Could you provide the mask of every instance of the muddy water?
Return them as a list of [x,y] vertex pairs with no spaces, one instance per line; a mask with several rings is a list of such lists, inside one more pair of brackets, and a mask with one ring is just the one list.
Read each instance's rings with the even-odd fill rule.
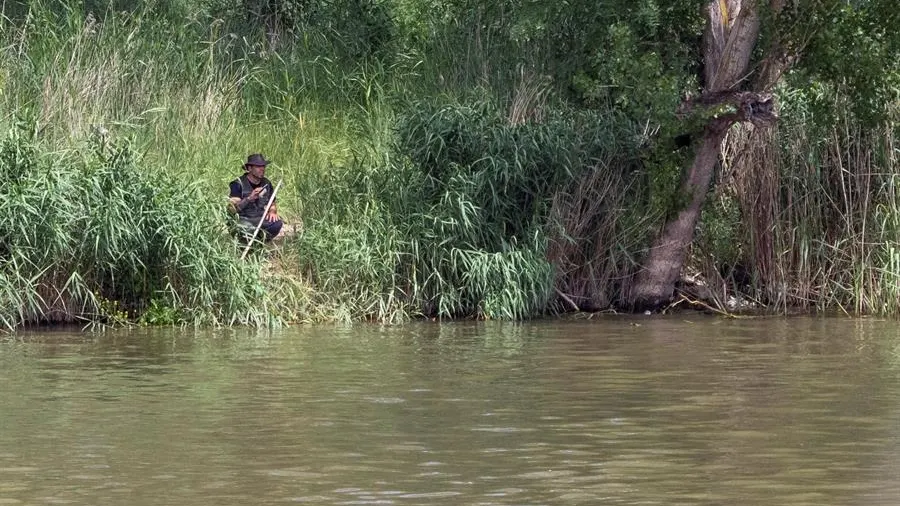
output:
[[379,504],[509,505],[572,504],[697,505],[897,505],[900,495],[900,323],[889,321],[837,319],[763,319],[730,321],[701,317],[614,318],[575,322],[495,323],[419,323],[396,327],[302,327],[273,331],[128,330],[91,334],[72,331],[23,332],[0,339],[0,504],[153,505]]

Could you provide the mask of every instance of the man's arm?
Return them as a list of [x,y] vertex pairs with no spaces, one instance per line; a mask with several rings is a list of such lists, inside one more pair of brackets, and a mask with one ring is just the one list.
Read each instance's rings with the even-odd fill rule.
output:
[[236,198],[234,197],[229,197],[228,210],[230,214],[234,214],[238,213],[240,209],[239,206],[242,200],[238,197]]
[[237,213],[241,211],[250,203],[257,200],[262,187],[255,189],[245,198],[241,199],[242,189],[239,181],[235,180],[230,185],[229,210],[234,213]]
[[241,202],[241,186],[239,180],[235,180],[230,183],[230,191],[228,209],[229,213],[236,214],[240,209],[239,205]]

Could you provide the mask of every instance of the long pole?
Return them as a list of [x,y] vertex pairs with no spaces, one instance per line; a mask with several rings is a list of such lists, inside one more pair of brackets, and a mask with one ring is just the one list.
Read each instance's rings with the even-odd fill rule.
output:
[[242,261],[245,258],[251,247],[255,238],[259,231],[265,219],[279,189],[283,181],[284,180],[279,180],[273,191],[271,196],[265,207],[263,214],[252,235],[248,242],[246,247],[241,256]]

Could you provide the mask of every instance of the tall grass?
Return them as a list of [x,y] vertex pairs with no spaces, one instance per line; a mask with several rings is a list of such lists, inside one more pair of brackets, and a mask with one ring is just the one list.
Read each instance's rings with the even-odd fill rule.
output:
[[[555,285],[572,292],[574,272],[555,268],[562,260],[597,264],[585,269],[597,275],[589,291],[582,287],[572,297],[611,301],[623,279],[612,279],[626,271],[628,240],[638,236],[615,217],[627,214],[620,206],[627,196],[627,159],[611,143],[616,127],[611,118],[567,114],[537,122],[511,121],[506,108],[487,102],[473,106],[450,102],[417,102],[398,125],[397,140],[389,158],[378,161],[360,157],[360,163],[339,167],[318,185],[320,191],[306,196],[307,204],[324,211],[306,223],[305,235],[297,244],[302,269],[311,273],[317,286],[358,309],[347,313],[349,318],[401,319],[417,314],[440,317],[526,318],[550,310],[562,294]],[[584,235],[596,236],[594,252],[560,245],[584,239]],[[583,205],[589,201],[597,208],[583,213]],[[581,187],[580,194],[566,194],[573,187]],[[605,209],[610,214],[607,220],[598,219]]]
[[[75,273],[84,296],[67,295],[80,309],[74,315],[104,311],[104,301],[119,301],[140,311],[178,309],[181,321],[196,313],[192,321],[263,321],[263,313],[302,320],[371,318],[396,322],[416,315],[522,318],[565,306],[559,300],[575,300],[586,309],[612,303],[626,280],[638,220],[624,203],[633,179],[634,149],[619,139],[633,137],[618,118],[560,112],[555,86],[536,53],[526,51],[494,29],[476,23],[474,37],[465,26],[448,25],[430,34],[428,43],[377,57],[352,55],[347,44],[313,28],[290,44],[275,41],[266,32],[236,31],[230,22],[191,17],[179,25],[142,10],[96,17],[72,9],[64,15],[36,1],[24,26],[9,26],[3,48],[10,56],[0,114],[9,124],[17,113],[38,125],[39,151],[57,153],[75,201],[58,201],[94,242],[65,243],[59,251],[76,251],[84,263],[64,263],[63,273]],[[298,235],[285,246],[276,270],[264,271],[269,290],[237,283],[248,272],[228,261],[229,242],[190,243],[192,237],[217,236],[228,181],[239,174],[244,155],[258,150],[275,160],[268,177],[286,180],[278,207]],[[126,159],[109,162],[137,168],[132,181],[118,181],[96,150],[88,156],[81,143],[94,135],[101,140],[131,138]],[[199,219],[186,220],[177,211],[152,218],[130,215],[148,201],[178,197],[207,206]],[[78,207],[85,192],[106,193],[115,203],[107,208]],[[49,311],[39,302],[17,303],[39,316]],[[148,228],[173,230],[167,239],[149,235]],[[168,262],[190,266],[172,275]],[[219,284],[235,288],[217,297]],[[279,303],[265,297],[276,293],[285,299]],[[267,303],[249,304],[257,296]]]
[[731,197],[740,209],[739,222],[732,222],[731,236],[741,250],[731,249],[735,258],[751,275],[750,284],[742,289],[751,297],[774,309],[785,311],[800,308],[861,314],[897,314],[900,309],[900,278],[898,274],[898,249],[900,206],[896,189],[900,174],[896,136],[897,111],[895,105],[887,120],[879,125],[872,125],[852,116],[841,92],[834,90],[834,106],[825,111],[811,109],[803,94],[787,92],[782,98],[783,109],[778,127],[771,131],[756,131],[750,128],[734,132],[730,140],[731,178],[735,191]]
[[10,130],[0,142],[0,173],[6,182],[0,189],[6,212],[0,218],[0,274],[4,281],[0,293],[0,323],[8,328],[35,321],[124,322],[158,318],[166,311],[168,323],[217,324],[239,323],[271,324],[276,304],[285,319],[297,319],[285,309],[299,305],[274,300],[260,272],[260,261],[240,262],[235,243],[224,229],[225,217],[222,208],[202,196],[198,185],[185,178],[175,178],[143,166],[126,144],[107,143],[100,139],[66,151],[49,151],[26,130],[21,127]]

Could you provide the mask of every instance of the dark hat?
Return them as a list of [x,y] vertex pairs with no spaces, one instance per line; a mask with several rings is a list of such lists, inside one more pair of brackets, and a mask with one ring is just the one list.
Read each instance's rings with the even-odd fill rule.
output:
[[251,154],[244,165],[245,168],[249,166],[265,166],[271,163],[271,160],[266,160],[262,154]]

